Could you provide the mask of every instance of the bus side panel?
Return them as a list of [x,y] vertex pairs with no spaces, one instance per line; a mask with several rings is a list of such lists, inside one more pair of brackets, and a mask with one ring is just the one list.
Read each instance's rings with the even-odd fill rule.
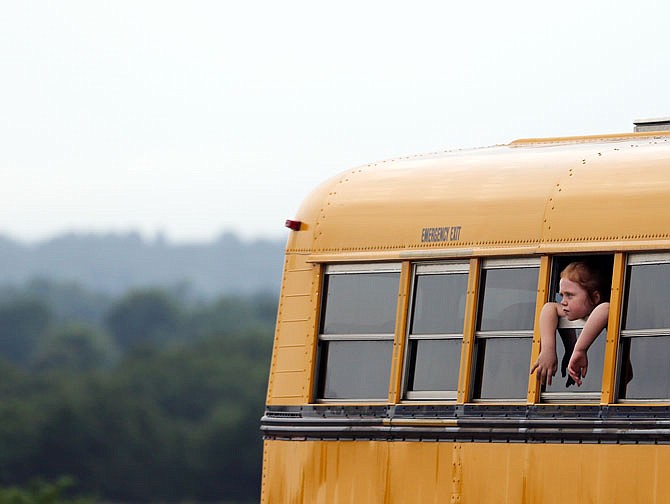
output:
[[388,443],[370,442],[314,442],[270,441],[266,440],[264,444],[264,464],[261,503],[305,503],[316,504],[349,503],[383,503],[388,502],[388,447]]
[[561,504],[567,502],[628,504],[632,502],[665,503],[670,495],[670,479],[666,476],[670,463],[670,446],[663,445],[583,444],[543,444],[351,441],[287,441],[265,440],[262,503],[348,503],[367,502],[401,504],[410,502],[433,503],[453,502],[487,504],[492,502],[514,504],[524,503]]
[[319,282],[319,267],[306,262],[305,256],[294,254],[287,254],[284,267],[284,273],[280,297],[267,397],[267,405],[301,405],[309,402],[311,393],[311,372],[313,365],[317,313]]
[[459,456],[455,452],[458,448],[458,444],[454,443],[439,442],[411,443],[395,442],[388,445],[391,451],[389,470],[390,474],[390,493],[387,502],[393,503],[410,502],[433,504],[449,502],[452,495],[458,495],[458,490],[460,486],[460,469],[455,466]]
[[462,445],[463,453],[462,502],[529,502],[553,503],[568,502],[593,503],[629,503],[634,502],[657,503],[667,502],[670,490],[670,485],[665,476],[670,463],[670,447],[657,445],[589,444],[510,444],[506,445],[473,443]]

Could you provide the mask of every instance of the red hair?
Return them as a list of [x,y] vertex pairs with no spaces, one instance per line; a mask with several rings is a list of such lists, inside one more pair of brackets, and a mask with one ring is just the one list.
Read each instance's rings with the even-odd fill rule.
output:
[[592,267],[585,262],[577,261],[569,264],[563,270],[560,275],[560,279],[566,279],[576,283],[586,290],[591,301],[597,305],[595,295],[597,292],[600,296],[599,303],[609,298],[609,289],[604,288],[603,274],[596,268]]

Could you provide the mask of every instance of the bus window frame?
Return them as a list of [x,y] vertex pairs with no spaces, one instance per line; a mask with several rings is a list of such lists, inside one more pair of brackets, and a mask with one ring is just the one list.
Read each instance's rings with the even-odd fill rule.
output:
[[[623,295],[619,317],[620,323],[619,339],[617,347],[616,370],[616,381],[615,385],[616,395],[616,402],[622,404],[667,404],[670,400],[670,394],[664,398],[629,398],[625,397],[624,385],[622,383],[624,367],[623,359],[630,353],[624,347],[636,338],[670,338],[670,327],[634,329],[624,329],[624,323],[628,307],[629,287],[630,277],[634,266],[667,264],[670,269],[670,251],[659,251],[657,252],[643,252],[627,254],[624,271]],[[636,378],[633,370],[633,380]]]
[[[457,398],[459,385],[461,358],[463,347],[464,334],[467,316],[467,294],[470,270],[470,259],[457,260],[423,263],[413,263],[410,291],[411,295],[407,309],[407,324],[405,338],[405,357],[403,361],[403,375],[402,379],[403,387],[403,400],[412,401],[444,401],[455,402]],[[419,276],[436,275],[449,275],[451,274],[464,274],[466,279],[465,289],[463,293],[463,326],[460,333],[444,333],[412,334],[412,327],[415,313],[417,292],[417,281]],[[417,362],[411,363],[412,356],[411,347],[413,341],[423,341],[453,341],[458,340],[460,343],[457,356],[458,366],[456,374],[456,387],[452,390],[409,390],[410,369],[417,366]]]
[[[603,369],[597,382],[601,387],[596,391],[583,391],[574,384],[567,391],[540,391],[540,403],[596,403],[601,402],[603,386],[603,378],[606,372],[608,356],[606,342],[609,337],[609,327],[597,336],[597,341],[602,347]],[[551,267],[550,279],[545,302],[555,301],[554,297],[558,292],[561,271],[571,262],[588,260],[596,257],[607,258],[612,261],[611,269],[612,281],[614,281],[614,259],[615,255],[612,251],[592,254],[582,254],[554,255],[550,257]],[[563,355],[558,354],[559,348],[563,348],[563,344],[559,342],[559,331],[573,329],[578,331],[577,338],[584,326],[584,320],[567,321],[567,319],[561,318],[558,325],[556,337],[556,344],[558,363],[557,373],[552,380],[564,383],[567,379],[567,369],[565,378],[561,376],[560,367]],[[589,378],[593,378],[592,365],[589,369]],[[593,355],[589,355],[589,362],[592,362]]]
[[[402,262],[395,262],[369,263],[346,263],[324,264],[322,269],[321,288],[321,294],[318,313],[316,348],[313,373],[314,377],[312,391],[313,404],[360,403],[386,403],[388,399],[388,388],[384,396],[367,398],[334,398],[320,397],[322,383],[325,378],[322,371],[323,365],[322,342],[363,341],[389,341],[392,347],[389,362],[389,377],[385,380],[389,383],[390,374],[393,372],[392,365],[393,346],[395,338],[395,330],[388,333],[322,333],[328,294],[325,290],[329,276],[340,275],[390,273],[397,273],[399,277],[398,290],[401,286]],[[397,323],[398,313],[394,303],[395,322]]]
[[[483,303],[486,288],[484,284],[486,275],[483,273],[488,270],[511,269],[520,269],[531,268],[536,270],[536,277],[535,290],[539,289],[542,271],[541,264],[541,256],[517,256],[506,258],[485,258],[480,261],[477,291],[473,355],[471,359],[469,401],[473,403],[500,403],[523,404],[527,403],[528,397],[527,387],[521,391],[518,397],[501,398],[493,397],[481,397],[481,374],[484,364],[481,347],[482,339],[486,345],[486,340],[519,339],[526,339],[528,348],[528,360],[527,364],[529,369],[532,356],[534,332],[537,309],[537,300],[535,295],[533,299],[533,320],[531,329],[493,331],[480,329],[481,319],[483,312]],[[524,368],[524,374],[528,373]]]

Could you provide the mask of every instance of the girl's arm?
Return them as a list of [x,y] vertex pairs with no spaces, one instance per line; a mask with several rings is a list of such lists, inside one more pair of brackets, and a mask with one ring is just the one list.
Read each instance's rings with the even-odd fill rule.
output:
[[558,360],[556,350],[556,332],[558,324],[559,314],[559,310],[563,313],[558,303],[548,302],[542,308],[539,321],[541,341],[540,354],[530,370],[531,374],[537,370],[537,378],[540,383],[551,385],[552,379],[556,372]]
[[578,386],[582,384],[582,378],[586,376],[588,365],[587,351],[595,339],[603,330],[607,325],[609,313],[609,303],[602,303],[593,309],[577,341],[568,366],[568,373],[577,384]]

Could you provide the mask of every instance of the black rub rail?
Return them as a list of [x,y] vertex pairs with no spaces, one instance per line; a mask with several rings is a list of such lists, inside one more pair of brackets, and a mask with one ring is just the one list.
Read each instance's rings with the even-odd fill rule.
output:
[[301,440],[348,440],[477,442],[655,444],[670,444],[670,406],[638,406],[620,405],[608,406],[588,405],[561,406],[545,405],[511,406],[470,404],[436,406],[414,405],[365,406],[335,405],[293,406],[268,406],[260,423],[264,439]]

